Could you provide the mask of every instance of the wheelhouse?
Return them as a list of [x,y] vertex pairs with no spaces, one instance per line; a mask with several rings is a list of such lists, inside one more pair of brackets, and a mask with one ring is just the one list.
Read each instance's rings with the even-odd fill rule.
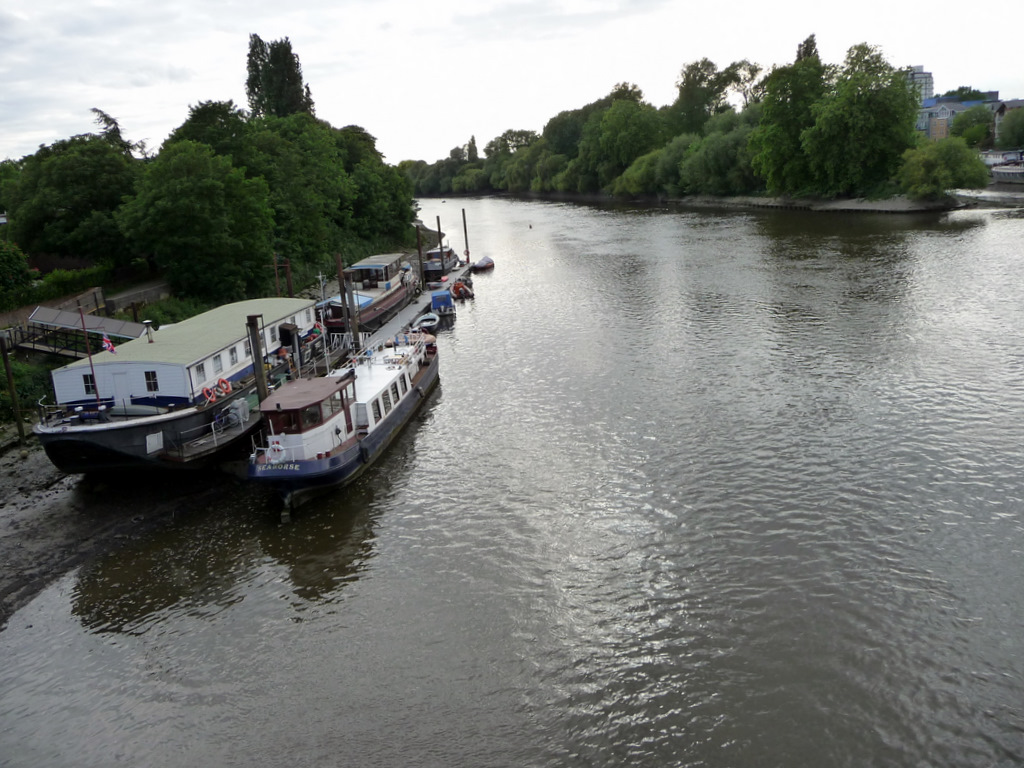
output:
[[346,375],[294,381],[290,387],[280,389],[265,400],[260,408],[267,422],[269,433],[277,435],[298,435],[313,431],[324,425],[338,422],[339,429],[342,416],[345,423],[344,434],[349,435],[354,429],[350,407],[355,398],[355,373],[349,370]]

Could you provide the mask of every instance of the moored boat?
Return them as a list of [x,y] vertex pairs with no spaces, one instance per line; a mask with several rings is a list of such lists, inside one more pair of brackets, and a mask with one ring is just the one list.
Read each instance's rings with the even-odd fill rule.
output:
[[426,312],[415,319],[410,325],[410,331],[419,331],[429,333],[434,333],[437,329],[441,320],[440,316],[432,312]]
[[446,320],[454,320],[456,313],[456,309],[451,292],[447,290],[440,290],[431,292],[431,300],[430,311],[434,313],[440,317],[442,322]]
[[451,286],[450,291],[453,297],[458,300],[473,299],[475,295],[471,287],[466,280],[459,278]]
[[[193,468],[210,466],[235,449],[259,426],[254,364],[288,369],[301,363],[302,338],[313,332],[315,320],[312,300],[274,298],[249,300],[223,306],[84,359],[52,371],[51,376],[58,405],[40,407],[40,420],[33,430],[53,464],[66,473],[80,473],[148,467]],[[245,323],[250,316],[261,316],[263,325],[254,331],[260,347],[254,356]]]
[[460,264],[460,259],[451,246],[445,246],[429,249],[424,254],[424,258],[428,261],[435,261],[439,262],[441,274],[445,275],[457,268]]
[[494,260],[489,256],[485,256],[475,262],[470,266],[470,270],[475,273],[488,271],[494,268]]
[[265,421],[261,443],[250,456],[248,475],[252,481],[277,488],[286,510],[290,510],[319,491],[348,484],[374,462],[422,404],[439,379],[439,365],[434,337],[421,332],[396,335],[389,344],[366,350],[353,361],[320,378],[288,381],[260,405]]
[[[386,254],[367,258],[349,266],[343,270],[344,279],[352,288],[359,327],[363,330],[376,330],[406,306],[419,291],[418,277],[414,273],[402,254]],[[344,294],[340,294],[317,304],[317,309],[326,330],[333,333],[349,332]]]

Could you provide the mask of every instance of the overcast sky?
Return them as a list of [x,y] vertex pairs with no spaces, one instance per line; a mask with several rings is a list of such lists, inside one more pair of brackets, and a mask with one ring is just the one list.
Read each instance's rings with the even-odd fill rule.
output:
[[211,99],[248,107],[244,90],[249,33],[268,41],[289,37],[311,90],[318,116],[338,128],[355,123],[373,134],[389,164],[412,158],[435,162],[475,135],[479,149],[509,128],[540,131],[551,117],[605,96],[621,81],[639,85],[649,102],[660,107],[674,100],[676,79],[686,63],[707,57],[720,67],[744,58],[768,67],[792,62],[799,42],[814,33],[824,62],[841,64],[848,48],[863,41],[877,46],[893,66],[921,65],[934,74],[936,93],[966,85],[1000,92],[1001,99],[1024,98],[1024,71],[1012,24],[1021,15],[1018,0],[993,0],[975,8],[877,0],[840,4],[809,0],[705,2],[666,0],[171,0],[153,3],[122,0],[4,0],[0,6],[0,158],[17,159],[59,139],[99,130],[89,109],[96,107],[117,118],[127,139],[146,142],[153,152],[188,116],[188,107]]

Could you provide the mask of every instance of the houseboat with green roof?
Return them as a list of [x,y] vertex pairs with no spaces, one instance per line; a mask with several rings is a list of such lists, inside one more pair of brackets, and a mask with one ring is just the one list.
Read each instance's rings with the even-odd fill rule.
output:
[[[57,405],[41,406],[40,421],[33,430],[52,462],[65,473],[81,473],[145,467],[182,468],[207,467],[223,459],[259,427],[260,418],[254,366],[301,366],[302,341],[316,332],[315,302],[306,299],[268,298],[231,303],[156,331],[53,371],[51,375]],[[258,316],[258,332],[249,334],[247,319]],[[249,337],[257,339],[260,348],[254,350]]]

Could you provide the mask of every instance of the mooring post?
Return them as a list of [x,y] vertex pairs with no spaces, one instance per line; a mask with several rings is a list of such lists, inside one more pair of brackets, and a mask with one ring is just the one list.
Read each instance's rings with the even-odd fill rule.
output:
[[6,333],[0,332],[0,352],[6,373],[9,391],[11,399],[13,413],[19,436],[20,443],[24,446],[26,439],[26,434],[20,412],[20,407],[14,380],[12,367],[9,358]]

